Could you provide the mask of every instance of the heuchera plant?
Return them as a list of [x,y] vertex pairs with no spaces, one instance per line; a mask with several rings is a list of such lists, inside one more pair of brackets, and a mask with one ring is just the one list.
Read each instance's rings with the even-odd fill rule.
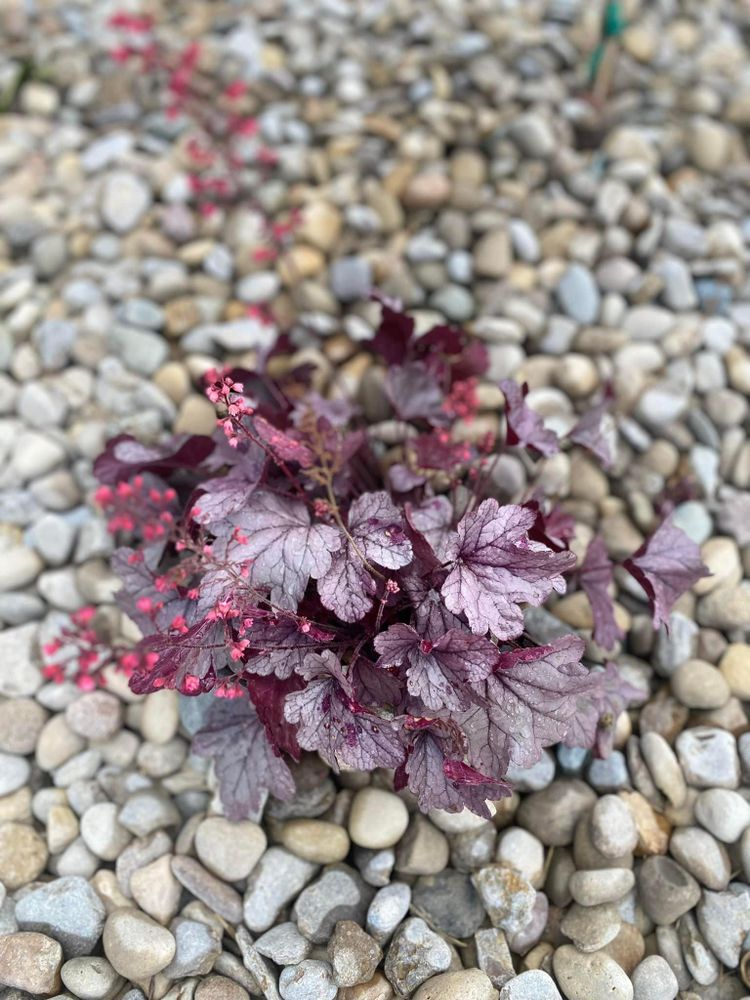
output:
[[[207,725],[195,738],[195,752],[213,758],[226,813],[234,819],[259,810],[267,792],[286,800],[296,792],[290,764],[303,750],[316,751],[334,768],[395,769],[395,788],[409,787],[422,809],[470,810],[488,817],[487,801],[509,794],[508,768],[534,765],[545,746],[561,742],[608,752],[617,715],[641,693],[623,682],[614,664],[590,668],[583,664],[584,640],[571,634],[539,647],[524,634],[524,605],[540,606],[573,575],[592,603],[595,642],[610,650],[620,636],[610,593],[614,569],[601,538],[592,540],[579,571],[569,545],[575,526],[571,517],[536,496],[521,504],[501,504],[493,493],[492,465],[507,448],[550,456],[565,444],[524,401],[526,388],[504,380],[506,439],[469,443],[454,434],[457,416],[469,422],[477,411],[477,384],[488,363],[484,346],[452,326],[438,326],[417,338],[413,320],[386,303],[372,348],[388,365],[384,388],[397,419],[369,428],[350,399],[325,399],[311,390],[305,367],[275,381],[261,372],[212,372],[206,392],[220,412],[214,437],[187,437],[150,448],[128,437],[114,438],[96,464],[97,500],[107,512],[111,530],[131,537],[113,559],[123,583],[118,602],[145,636],[136,648],[119,654],[135,693],[174,689],[186,695],[216,694]],[[665,623],[674,600],[705,573],[695,545],[667,519],[624,566],[642,586],[652,607],[654,626]],[[609,463],[611,455],[601,423],[610,401],[606,397],[579,421],[568,437]],[[79,678],[92,685],[106,656],[97,657],[89,611],[84,610]],[[389,437],[403,442],[397,456],[382,442]]]

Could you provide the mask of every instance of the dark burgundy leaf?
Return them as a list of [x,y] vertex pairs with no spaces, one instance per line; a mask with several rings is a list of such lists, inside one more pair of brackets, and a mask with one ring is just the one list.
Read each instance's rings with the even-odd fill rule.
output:
[[677,599],[703,577],[711,574],[701,561],[699,546],[667,518],[637,551],[623,563],[624,568],[638,581],[646,592],[651,606],[654,628],[658,628],[662,624],[668,624],[670,610]]
[[414,333],[415,325],[413,318],[401,312],[382,302],[382,314],[380,324],[371,343],[374,351],[382,356],[389,365],[402,363],[409,351]]
[[276,798],[287,800],[295,795],[295,785],[291,772],[282,758],[275,753],[267,738],[263,725],[247,699],[240,698],[228,700],[217,700],[210,710],[207,725],[194,736],[192,749],[198,756],[212,758],[219,783],[221,800],[227,817],[232,820],[241,820],[251,815],[257,815],[263,807],[267,791],[271,790]]
[[461,328],[446,324],[441,324],[431,328],[427,333],[417,339],[416,345],[421,355],[429,355],[440,354],[448,356],[455,356],[460,354],[464,348],[467,337]]
[[623,637],[624,633],[615,620],[615,610],[610,591],[613,582],[614,568],[608,556],[605,544],[601,536],[595,536],[589,544],[579,571],[580,583],[590,603],[594,622],[593,639],[604,649],[611,650],[618,639]]
[[148,472],[163,474],[182,469],[196,469],[214,450],[214,442],[211,437],[201,435],[179,436],[159,445],[146,445],[129,435],[123,434],[109,440],[104,451],[94,462],[94,474],[100,482],[110,485],[127,480],[139,473]]
[[490,356],[486,345],[476,339],[472,339],[464,347],[451,367],[451,379],[452,383],[474,377],[485,375],[489,367]]
[[569,731],[571,718],[577,710],[579,696],[586,687],[589,672],[580,662],[584,649],[584,642],[571,634],[545,646],[520,649],[501,654],[496,670],[487,680],[475,706],[457,720],[469,741],[469,761],[483,771],[498,775],[504,774],[511,763],[519,767],[529,767],[538,760],[544,747],[562,741]]
[[386,670],[379,669],[366,658],[359,656],[351,668],[350,675],[354,699],[364,707],[381,708],[385,707],[395,710],[399,709],[403,700],[403,685],[399,677]]
[[542,416],[526,405],[525,398],[528,391],[528,385],[521,386],[509,379],[504,379],[499,384],[505,398],[505,413],[507,425],[507,443],[512,446],[518,445],[531,448],[545,456],[555,454],[559,449],[559,440],[554,431],[545,428]]
[[529,538],[528,532],[535,522],[535,513],[517,505],[501,506],[491,498],[482,502],[477,510],[464,516],[448,543],[445,554],[452,565],[441,591],[448,609],[456,614],[465,613],[474,634],[483,635],[489,630],[502,640],[516,638],[523,630],[522,601],[539,607],[553,591],[564,592],[566,583],[561,575],[575,564],[575,555],[567,552],[556,553]]
[[522,505],[535,512],[536,518],[534,525],[529,532],[529,537],[546,545],[556,551],[563,551],[569,549],[569,543],[575,534],[576,526],[575,518],[563,511],[559,506],[554,506],[548,513],[544,512],[540,503],[537,499],[531,499]]
[[248,691],[258,716],[265,729],[268,740],[277,752],[283,751],[291,756],[295,761],[299,761],[301,754],[294,727],[289,724],[284,715],[284,709],[287,697],[293,692],[301,690],[304,686],[303,680],[298,675],[281,680],[273,676],[251,676],[246,678]]

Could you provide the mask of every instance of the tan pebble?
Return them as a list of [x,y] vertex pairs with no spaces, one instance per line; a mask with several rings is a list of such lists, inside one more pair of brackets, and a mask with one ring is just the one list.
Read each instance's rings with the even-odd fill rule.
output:
[[79,824],[78,819],[70,807],[66,805],[52,805],[47,815],[47,827],[46,831],[48,851],[52,854],[59,854],[79,836]]
[[480,277],[499,278],[507,273],[511,264],[511,245],[509,231],[505,228],[498,228],[489,231],[479,239],[474,249],[473,256],[475,273]]
[[104,927],[102,942],[106,957],[120,975],[135,981],[148,979],[166,967],[174,956],[176,945],[175,939],[171,932],[158,924],[145,914],[131,908],[115,910],[108,917]]
[[425,208],[435,208],[445,203],[450,196],[452,187],[451,182],[445,175],[437,173],[419,173],[412,177],[407,183],[402,195],[402,201],[407,207],[416,209]]
[[340,210],[326,201],[317,201],[309,204],[302,210],[302,221],[295,234],[299,240],[309,244],[327,253],[334,248],[339,238],[342,227],[342,220]]
[[174,425],[174,432],[180,434],[197,434],[208,435],[212,434],[216,427],[217,418],[216,411],[212,403],[204,397],[196,394],[186,396],[180,405]]
[[107,914],[124,907],[134,907],[134,902],[122,893],[115,873],[109,869],[100,869],[90,880],[91,886],[104,904]]
[[617,794],[628,806],[635,822],[638,835],[638,843],[634,852],[639,856],[661,855],[667,852],[671,830],[671,826],[665,818],[656,813],[646,799],[639,792],[622,791]]
[[356,792],[350,811],[348,829],[352,841],[359,846],[377,850],[393,846],[398,842],[406,830],[409,820],[409,813],[402,799],[393,793],[380,789],[369,787]]
[[38,736],[49,715],[44,708],[31,698],[17,698],[0,702],[0,751],[26,755],[34,751]]
[[293,286],[303,279],[314,277],[322,272],[325,265],[325,257],[317,248],[305,245],[297,245],[286,251],[279,259],[277,266],[278,273],[283,283],[287,286]]
[[249,820],[234,822],[218,815],[203,820],[196,830],[194,845],[199,859],[209,871],[228,882],[236,882],[247,878],[266,849],[267,843],[266,835],[259,825]]
[[721,586],[734,586],[739,583],[742,578],[743,573],[738,546],[734,540],[726,537],[717,537],[707,540],[701,547],[701,559],[711,574],[698,580],[693,586],[693,591],[696,595],[701,596],[710,592]]
[[395,995],[390,984],[382,972],[376,972],[373,978],[365,983],[339,990],[339,1000],[392,1000]]
[[18,889],[37,878],[44,869],[48,858],[48,852],[45,842],[32,827],[16,822],[8,822],[0,825],[0,881],[10,892]]
[[171,872],[171,856],[167,854],[136,870],[130,878],[130,889],[133,897],[143,911],[161,924],[167,925],[177,912],[183,888]]
[[349,853],[351,844],[349,836],[344,828],[322,820],[308,819],[294,819],[283,824],[279,837],[281,844],[298,857],[320,864],[329,864],[343,861]]
[[71,757],[83,750],[85,746],[85,740],[72,731],[63,714],[59,714],[51,717],[44,725],[39,735],[36,748],[36,761],[41,770],[48,772],[53,771]]
[[0,823],[12,821],[30,821],[32,814],[32,796],[30,788],[25,786],[7,795],[0,798]]
[[148,694],[142,704],[143,708],[140,720],[141,735],[149,742],[162,745],[171,741],[177,733],[179,726],[179,697],[177,692],[172,690],[165,690]]
[[671,687],[676,697],[686,706],[693,709],[714,709],[722,707],[729,699],[731,693],[728,683],[720,670],[705,661],[697,659],[690,659],[680,665],[671,677]]
[[189,373],[180,362],[166,362],[153,376],[151,380],[175,403],[180,403],[190,392],[191,385]]
[[218,975],[210,975],[199,983],[194,996],[196,1000],[248,1000],[249,994],[240,984],[226,977]]
[[719,669],[734,696],[743,700],[750,700],[750,644],[740,642],[730,644],[725,651],[719,663]]

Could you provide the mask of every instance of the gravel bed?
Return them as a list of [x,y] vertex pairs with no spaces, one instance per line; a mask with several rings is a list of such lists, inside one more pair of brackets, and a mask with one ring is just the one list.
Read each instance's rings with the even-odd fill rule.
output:
[[[750,383],[750,159],[750,10],[742,2],[627,2],[611,93],[600,113],[586,96],[589,58],[598,41],[600,6],[572,0],[304,0],[153,0],[148,9],[170,23],[174,44],[199,39],[204,72],[248,81],[263,139],[280,157],[271,179],[258,181],[257,202],[201,216],[190,208],[183,134],[112,65],[111,2],[3,0],[0,14],[0,525],[0,1000],[47,997],[87,1000],[392,1000],[747,1000],[750,993],[750,444],[747,436]],[[471,814],[420,816],[408,795],[392,793],[391,774],[334,773],[310,755],[295,769],[299,795],[239,824],[224,818],[209,764],[189,751],[206,703],[165,691],[139,698],[111,671],[105,690],[86,692],[44,678],[40,650],[81,606],[105,606],[114,633],[132,634],[111,601],[118,584],[107,562],[113,542],[93,502],[92,462],[108,437],[126,432],[152,442],[168,431],[211,432],[215,415],[198,382],[217,361],[251,365],[277,332],[248,306],[268,304],[290,336],[290,355],[275,364],[310,363],[321,392],[353,391],[369,420],[387,419],[382,369],[368,349],[380,308],[366,297],[372,285],[406,303],[422,329],[441,319],[467,325],[486,343],[492,361],[479,415],[465,436],[499,429],[500,378],[529,382],[528,402],[560,433],[573,426],[577,405],[610,384],[617,399],[617,460],[609,477],[579,448],[531,463],[508,454],[493,473],[500,493],[517,500],[539,482],[579,520],[577,553],[600,531],[612,556],[629,555],[669,507],[712,571],[675,605],[668,628],[653,634],[639,588],[617,577],[618,665],[645,698],[617,720],[615,750],[605,761],[561,746],[513,778],[516,790],[487,822]],[[585,637],[589,660],[602,662],[587,601],[576,592],[528,618],[537,642],[571,628]],[[260,260],[259,205],[271,221],[299,208],[302,222],[276,259]]]

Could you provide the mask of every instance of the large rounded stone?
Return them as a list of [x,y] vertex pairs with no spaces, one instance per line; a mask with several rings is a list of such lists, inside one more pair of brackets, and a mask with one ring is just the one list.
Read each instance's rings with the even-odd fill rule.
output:
[[115,970],[124,977],[136,981],[149,979],[167,966],[174,956],[176,948],[175,939],[171,932],[135,909],[125,908],[116,910],[110,914],[104,927],[103,944],[105,955]]
[[673,923],[696,905],[701,895],[700,887],[695,879],[680,865],[670,858],[663,856],[653,856],[646,859],[641,865],[637,874],[637,880],[641,904],[650,918],[658,925],[668,925]]
[[247,878],[266,849],[267,841],[265,833],[256,823],[249,821],[233,822],[223,817],[213,816],[202,821],[198,827],[195,837],[195,848],[199,859],[211,873],[229,882],[235,882]]
[[60,987],[60,969],[63,957],[62,949],[59,943],[46,935],[34,932],[18,932],[0,936],[0,984],[19,989],[38,997],[47,997],[56,994]]
[[408,810],[401,798],[391,792],[371,787],[367,787],[357,792],[352,803],[348,825],[350,838],[358,846],[377,850],[393,846],[400,840],[406,830],[409,820]]

